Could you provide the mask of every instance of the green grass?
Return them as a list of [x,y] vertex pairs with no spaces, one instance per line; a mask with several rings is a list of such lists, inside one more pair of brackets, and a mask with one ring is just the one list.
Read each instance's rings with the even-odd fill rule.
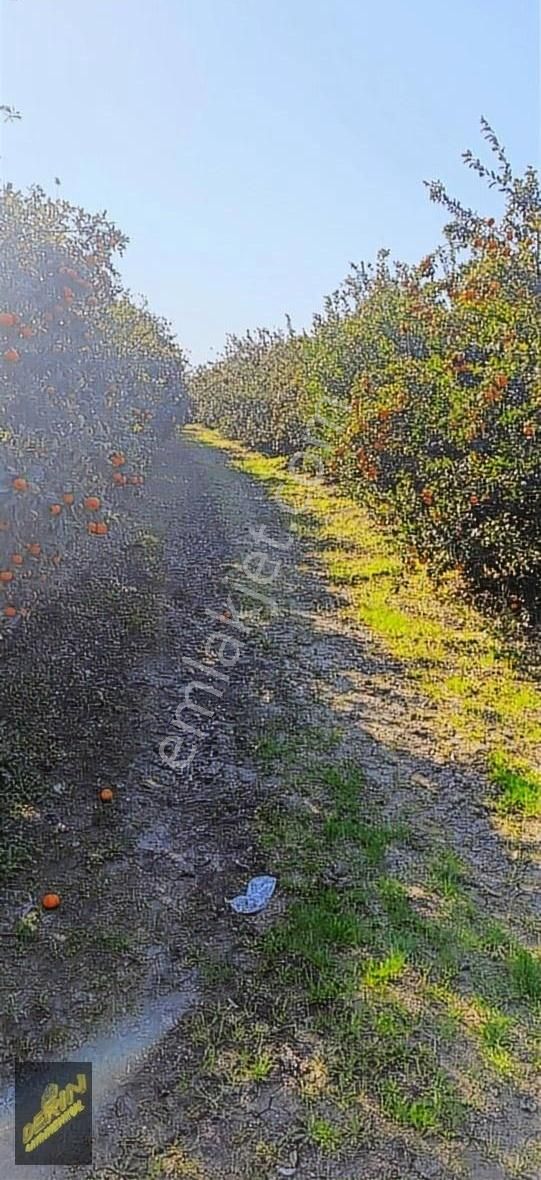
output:
[[400,978],[406,965],[406,956],[403,950],[393,950],[381,960],[371,960],[366,967],[363,977],[363,981],[367,987],[376,988],[380,988]]
[[307,1128],[308,1136],[312,1143],[321,1149],[324,1153],[336,1153],[340,1148],[343,1141],[343,1135],[341,1129],[330,1122],[327,1119],[315,1117],[309,1118]]
[[511,1033],[513,1022],[510,1018],[501,1014],[493,1014],[488,1016],[481,1028],[481,1039],[488,1049],[493,1050],[499,1050],[507,1048],[511,1041]]
[[447,850],[432,859],[431,865],[431,879],[436,889],[446,898],[452,899],[458,897],[460,893],[464,875],[464,866],[460,859],[454,852]]
[[541,816],[541,775],[530,770],[523,764],[516,761],[510,761],[502,751],[495,751],[489,761],[489,778],[498,791],[497,806],[501,812],[508,814],[519,814],[529,818]]
[[541,956],[533,953],[522,947],[518,947],[512,950],[508,958],[508,969],[515,990],[520,999],[536,1003],[541,1001]]
[[430,1092],[422,1097],[412,1099],[405,1096],[397,1082],[390,1080],[385,1086],[383,1092],[383,1104],[385,1112],[398,1123],[424,1134],[437,1132],[453,1126],[460,1114],[459,1103],[452,1093],[447,1079],[442,1075],[435,1075]]
[[317,545],[317,554],[333,584],[344,589],[350,603],[345,612],[368,626],[383,649],[400,660],[428,697],[439,706],[434,723],[445,737],[458,735],[467,749],[484,751],[503,750],[506,758],[523,758],[522,770],[503,784],[500,814],[520,813],[528,818],[541,815],[541,785],[534,769],[541,736],[541,690],[534,678],[517,671],[513,653],[508,652],[497,630],[477,609],[461,600],[456,576],[450,575],[436,588],[422,567],[409,564],[399,554],[391,536],[357,503],[339,491],[289,473],[285,458],[268,458],[206,429],[192,428],[190,434],[206,444],[230,452],[234,465],[266,484],[274,495],[300,510],[295,521],[295,530]]

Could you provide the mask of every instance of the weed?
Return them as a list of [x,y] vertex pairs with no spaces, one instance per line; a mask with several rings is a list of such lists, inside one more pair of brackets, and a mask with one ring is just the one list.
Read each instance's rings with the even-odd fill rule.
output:
[[502,751],[492,753],[489,764],[489,776],[492,782],[499,790],[497,805],[500,811],[504,813],[518,813],[528,818],[541,816],[541,775],[535,773],[523,764],[510,761]]
[[541,999],[541,958],[537,955],[522,947],[517,947],[509,954],[507,962],[510,976],[517,994],[523,1000],[538,1003]]

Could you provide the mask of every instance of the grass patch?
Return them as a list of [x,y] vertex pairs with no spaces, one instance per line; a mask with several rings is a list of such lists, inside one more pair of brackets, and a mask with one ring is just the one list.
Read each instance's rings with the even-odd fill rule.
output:
[[378,961],[372,959],[365,970],[363,977],[363,981],[367,987],[376,988],[380,988],[398,979],[402,974],[406,965],[406,954],[401,950],[395,950],[390,952],[386,957]]
[[454,899],[459,896],[464,875],[464,867],[459,857],[452,851],[446,850],[433,859],[431,863],[431,879],[436,889],[447,899]]
[[520,999],[536,1003],[541,1002],[541,957],[522,947],[517,947],[510,952],[508,959],[508,966],[509,974],[516,992]]
[[327,1119],[313,1116],[308,1119],[307,1130],[308,1137],[313,1144],[324,1152],[329,1154],[336,1153],[340,1148],[343,1142],[343,1133],[341,1129]]
[[428,696],[441,706],[434,722],[445,736],[457,733],[467,747],[489,751],[497,747],[525,760],[521,778],[504,785],[502,811],[518,811],[529,817],[541,814],[541,788],[534,770],[537,744],[541,741],[541,690],[533,678],[519,674],[496,629],[476,609],[460,599],[458,578],[451,574],[436,588],[422,566],[409,564],[398,552],[391,535],[351,498],[314,480],[290,473],[284,458],[268,458],[206,429],[190,428],[191,437],[230,453],[235,466],[268,485],[274,494],[298,510],[294,527],[317,546],[317,554],[332,581],[347,591],[352,616],[369,626],[385,650],[400,660]]
[[505,814],[516,813],[530,818],[541,816],[541,775],[530,770],[523,764],[509,760],[503,752],[495,751],[489,761],[489,776],[492,783],[498,790],[497,807]]
[[433,1133],[453,1127],[459,1117],[459,1105],[451,1090],[447,1078],[443,1074],[435,1076],[430,1092],[421,1097],[411,1098],[404,1094],[399,1084],[392,1080],[384,1085],[382,1099],[384,1112],[402,1126],[409,1127],[422,1134]]

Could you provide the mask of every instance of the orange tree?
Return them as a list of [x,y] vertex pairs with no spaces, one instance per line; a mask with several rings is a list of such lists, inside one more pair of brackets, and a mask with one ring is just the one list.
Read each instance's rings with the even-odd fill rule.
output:
[[300,338],[294,334],[289,324],[286,332],[260,329],[241,337],[229,336],[222,356],[214,363],[200,366],[192,373],[190,385],[196,416],[208,426],[219,428],[270,454],[286,453],[301,445],[306,434],[302,406],[302,390],[299,378],[298,361]]
[[349,356],[355,350],[356,370],[339,417],[331,417],[331,424],[340,422],[340,438],[331,433],[330,466],[396,522],[404,539],[437,570],[458,565],[482,591],[536,617],[540,607],[541,543],[541,373],[539,368],[541,333],[541,203],[537,177],[530,169],[522,179],[514,179],[499,145],[488,127],[484,128],[499,159],[496,173],[468,156],[471,163],[505,194],[505,210],[500,222],[484,219],[449,199],[440,184],[431,186],[431,196],[445,205],[453,217],[445,229],[445,246],[413,268],[401,267],[367,278],[359,305],[340,324],[341,340]]
[[101,216],[91,216],[63,201],[51,201],[37,188],[26,197],[6,186],[0,206],[1,263],[0,354],[0,581],[3,619],[11,623],[30,608],[49,573],[76,550],[79,562],[92,562],[96,548],[114,531],[118,543],[126,526],[126,493],[142,485],[156,439],[152,426],[162,403],[183,392],[183,357],[164,324],[133,304],[121,290],[113,266],[113,252],[124,250],[125,238]]
[[541,613],[541,259],[541,200],[537,175],[529,168],[523,177],[514,177],[503,151],[487,123],[482,128],[496,159],[492,169],[466,153],[465,159],[504,199],[501,219],[484,218],[448,196],[441,184],[430,185],[430,194],[449,214],[441,246],[415,266],[390,266],[387,251],[381,251],[374,266],[356,266],[338,290],[327,299],[308,334],[283,336],[275,344],[262,333],[230,347],[216,364],[197,372],[194,384],[197,407],[205,421],[273,453],[302,447],[308,417],[319,417],[320,449],[330,476],[340,480],[394,525],[408,549],[416,551],[436,572],[459,566],[479,592],[534,619]]

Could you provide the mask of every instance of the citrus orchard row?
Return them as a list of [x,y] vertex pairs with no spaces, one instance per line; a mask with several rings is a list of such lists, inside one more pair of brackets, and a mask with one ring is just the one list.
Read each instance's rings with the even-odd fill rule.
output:
[[167,326],[143,308],[136,307],[120,286],[113,264],[115,252],[123,252],[126,239],[102,216],[91,216],[64,201],[50,200],[39,188],[23,195],[8,185],[3,190],[0,206],[1,261],[0,268],[0,585],[2,617],[7,625],[19,625],[44,594],[51,593],[50,578],[68,560],[75,578],[105,559],[88,548],[100,542],[119,547],[133,527],[133,496],[141,495],[147,470],[160,440],[160,413],[176,402],[179,422],[185,414],[184,359]]
[[437,573],[455,567],[485,596],[532,620],[541,615],[541,200],[538,177],[532,168],[514,178],[502,148],[485,122],[483,131],[497,159],[492,170],[466,152],[466,162],[502,194],[504,208],[499,220],[477,214],[449,197],[440,183],[430,185],[430,195],[448,214],[441,245],[416,266],[390,265],[387,251],[381,251],[374,266],[354,267],[341,288],[326,300],[323,314],[315,317],[310,332],[259,333],[230,341],[221,359],[196,371],[191,385],[199,418],[271,454],[286,453],[308,445],[308,461],[314,456],[306,424],[317,415],[321,440],[315,455],[329,477],[343,482],[396,528],[405,547]]

